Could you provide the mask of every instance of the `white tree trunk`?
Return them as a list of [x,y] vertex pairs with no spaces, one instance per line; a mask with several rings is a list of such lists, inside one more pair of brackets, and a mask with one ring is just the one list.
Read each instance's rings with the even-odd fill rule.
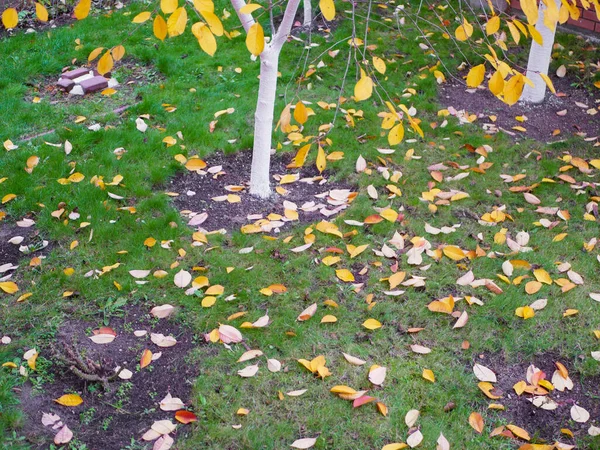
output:
[[[544,43],[541,46],[532,40],[528,62],[526,76],[533,82],[534,87],[525,84],[521,98],[523,102],[540,103],[544,100],[546,89],[546,85],[539,73],[547,75],[550,63],[556,28],[556,23],[553,30],[548,28],[544,22],[544,12],[546,7],[542,1],[540,1],[538,19],[535,27],[542,37]],[[556,7],[560,9],[561,5],[561,0],[547,0],[556,2]]]
[[258,99],[255,113],[253,150],[250,185],[250,193],[262,198],[266,198],[271,194],[270,183],[270,167],[271,145],[278,70],[279,50],[267,47],[260,56],[260,77]]
[[274,110],[276,96],[278,65],[281,49],[286,41],[291,30],[300,0],[288,0],[282,21],[277,32],[261,54],[260,78],[257,105],[255,113],[254,141],[250,185],[250,193],[262,198],[266,198],[271,194],[270,183],[270,163]]
[[304,12],[304,18],[303,25],[306,26],[310,26],[312,23],[312,7],[311,0],[303,0]]

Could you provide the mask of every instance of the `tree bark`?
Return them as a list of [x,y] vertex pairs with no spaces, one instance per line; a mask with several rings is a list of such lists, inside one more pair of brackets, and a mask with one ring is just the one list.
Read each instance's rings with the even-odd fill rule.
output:
[[312,23],[312,7],[311,0],[303,0],[304,14],[304,18],[303,25],[306,26],[310,26]]
[[255,112],[253,152],[250,185],[250,193],[262,198],[266,198],[271,194],[270,183],[270,164],[272,133],[275,101],[277,86],[277,79],[279,55],[279,51],[269,46],[263,52],[260,56],[260,78],[257,104]]
[[277,79],[279,58],[282,47],[286,41],[292,26],[300,0],[288,0],[281,25],[260,56],[260,78],[257,105],[255,113],[254,139],[250,186],[250,193],[262,198],[266,198],[271,195],[270,180],[270,161],[274,110],[277,86]]
[[[522,101],[532,103],[542,103],[545,97],[546,85],[539,73],[547,75],[550,63],[556,28],[556,23],[553,29],[548,28],[544,22],[544,12],[547,8],[542,1],[540,1],[538,19],[535,27],[542,37],[544,43],[541,46],[532,40],[528,62],[526,75],[533,83],[534,87],[525,84],[521,98]],[[561,0],[547,0],[556,2],[556,7],[560,9],[561,5]]]

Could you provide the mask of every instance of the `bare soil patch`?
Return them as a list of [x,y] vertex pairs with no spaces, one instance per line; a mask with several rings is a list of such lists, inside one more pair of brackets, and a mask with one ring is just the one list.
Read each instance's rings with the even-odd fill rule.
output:
[[[28,383],[24,386],[20,396],[23,409],[28,416],[23,433],[34,448],[47,449],[57,431],[43,425],[41,420],[43,413],[59,414],[62,422],[72,430],[77,441],[85,443],[89,449],[115,450],[124,448],[134,441],[138,443],[138,448],[150,448],[153,443],[145,443],[140,438],[156,420],[170,420],[175,424],[174,411],[162,411],[158,404],[168,393],[181,399],[189,410],[193,382],[198,373],[198,368],[190,353],[194,345],[192,333],[170,319],[156,319],[140,308],[127,306],[122,317],[112,317],[110,325],[117,335],[113,342],[106,344],[96,344],[89,339],[93,330],[102,325],[100,320],[96,323],[72,320],[63,324],[52,347],[41,349],[39,361],[43,358],[47,361],[38,362],[38,373],[45,381],[39,386]],[[83,358],[91,360],[109,371],[120,365],[134,373],[128,380],[117,378],[109,383],[110,391],[105,391],[101,383],[87,381],[77,376],[54,355],[57,351],[64,356],[70,352],[66,349],[76,350]],[[176,345],[166,348],[157,347],[150,339],[151,332],[176,337]],[[54,400],[68,393],[76,393],[82,396],[83,403],[75,407],[68,407],[57,404]],[[140,357],[145,349],[149,349],[154,355],[161,353],[160,357],[145,368],[140,369]],[[147,335],[140,337],[134,336],[134,330],[147,330]],[[173,434],[181,433],[187,425],[180,424]]]
[[[439,101],[446,108],[451,107],[458,111],[463,110],[469,114],[475,114],[478,118],[474,123],[488,130],[493,127],[505,130],[516,140],[530,138],[545,142],[552,142],[562,140],[573,135],[577,135],[587,138],[600,137],[600,90],[596,89],[591,93],[583,89],[577,89],[570,86],[571,81],[567,78],[552,79],[558,95],[548,92],[546,99],[542,104],[532,105],[519,102],[513,106],[509,106],[499,100],[487,89],[467,89],[465,85],[452,80],[440,86],[439,95]],[[524,116],[528,119],[523,122],[516,120],[516,116]],[[518,126],[525,128],[526,132],[519,131],[512,128]],[[587,111],[595,108],[597,113],[591,116]],[[568,112],[563,116],[556,114],[564,110]],[[496,122],[492,121],[488,116],[496,116]],[[553,135],[554,130],[560,130],[560,134]],[[586,108],[579,105],[588,105]]]
[[[174,198],[175,206],[183,213],[206,213],[207,217],[199,226],[209,231],[223,229],[228,231],[239,230],[243,225],[256,223],[257,219],[253,215],[259,215],[266,219],[272,213],[283,217],[277,221],[295,224],[326,220],[342,211],[346,206],[331,199],[331,191],[337,191],[342,193],[351,192],[351,186],[345,182],[332,184],[328,179],[328,170],[320,174],[313,163],[299,169],[287,169],[286,167],[292,160],[294,155],[290,153],[279,153],[271,157],[271,172],[274,178],[272,183],[273,193],[269,198],[263,199],[250,195],[248,191],[248,185],[252,154],[251,150],[243,150],[230,155],[220,153],[212,155],[207,161],[207,171],[218,166],[220,175],[215,176],[209,172],[202,174],[191,171],[180,172],[167,187],[168,192],[180,194]],[[285,201],[298,205],[298,220],[288,220],[285,216]],[[298,180],[288,184],[279,184],[278,178],[287,174],[298,174]],[[229,194],[240,196],[240,201],[236,203],[213,200]],[[241,186],[245,188],[241,192],[226,190],[227,186]],[[284,196],[274,190],[278,186],[288,191]]]
[[3,265],[5,269],[10,265],[17,266],[21,259],[27,257],[41,256],[45,254],[50,250],[51,246],[44,238],[34,226],[28,227],[19,227],[17,224],[5,221],[0,221],[0,278],[12,271],[11,269],[3,270]]
[[[542,354],[535,356],[531,361],[509,361],[502,355],[487,355],[482,359],[478,358],[474,363],[479,363],[493,370],[497,377],[498,382],[494,384],[495,388],[494,393],[503,397],[499,399],[489,401],[504,405],[505,411],[499,411],[499,416],[504,420],[500,423],[494,423],[493,426],[512,424],[527,430],[532,438],[532,442],[544,442],[552,443],[558,440],[565,443],[576,444],[573,439],[560,431],[565,428],[571,430],[576,437],[586,436],[591,425],[600,426],[600,399],[597,394],[600,377],[585,377],[573,369],[573,363],[556,354]],[[562,363],[569,370],[569,377],[573,382],[573,389],[561,391],[554,389],[546,396],[556,402],[557,406],[555,410],[547,410],[534,406],[530,400],[535,396],[525,393],[518,396],[512,386],[521,381],[527,382],[527,371],[529,366],[533,365],[544,372],[546,380],[551,381],[554,373],[557,369],[556,362]],[[579,423],[572,420],[570,411],[574,404],[582,407],[590,413],[590,420],[585,423]]]

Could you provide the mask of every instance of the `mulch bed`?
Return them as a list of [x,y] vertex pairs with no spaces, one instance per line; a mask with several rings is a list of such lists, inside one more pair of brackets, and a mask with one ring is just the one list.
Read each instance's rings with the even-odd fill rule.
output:
[[[260,214],[265,217],[272,213],[283,215],[285,209],[282,203],[287,200],[296,204],[299,208],[306,202],[324,203],[328,209],[333,210],[334,206],[328,205],[326,199],[320,199],[314,196],[335,189],[352,189],[349,184],[337,182],[333,185],[328,182],[329,171],[324,171],[321,175],[325,181],[322,185],[318,180],[311,184],[300,181],[282,185],[288,192],[284,197],[276,192],[277,180],[272,182],[273,193],[268,199],[261,199],[249,194],[247,189],[241,192],[232,192],[242,198],[239,203],[220,202],[211,199],[233,193],[224,188],[229,185],[248,186],[252,154],[252,150],[243,150],[230,155],[219,153],[211,155],[206,161],[208,167],[221,166],[224,173],[215,179],[211,174],[203,175],[188,171],[179,173],[165,189],[178,195],[173,200],[176,207],[182,211],[192,211],[196,213],[207,213],[208,217],[200,226],[209,231],[223,229],[228,231],[239,230],[242,225],[253,223],[255,219],[248,219],[248,215]],[[311,162],[299,169],[287,169],[286,166],[292,161],[294,153],[279,153],[271,157],[271,174],[282,175],[299,172],[301,179],[319,177],[319,172]],[[299,210],[299,221],[288,222],[294,224],[328,220],[328,217],[318,211],[308,212]]]
[[[502,423],[513,424],[527,430],[531,436],[552,443],[558,440],[565,443],[573,444],[573,440],[560,431],[564,428],[571,430],[575,436],[581,437],[587,435],[587,431],[591,425],[600,426],[600,400],[597,396],[597,387],[600,383],[600,377],[583,377],[574,370],[572,363],[556,354],[545,354],[534,357],[532,361],[509,362],[504,360],[503,355],[489,355],[474,362],[481,364],[493,370],[496,374],[498,382],[493,384],[497,391],[502,394],[502,398],[488,401],[503,404],[506,410],[499,412],[499,416],[507,421]],[[553,374],[556,369],[555,362],[561,362],[569,371],[569,376],[573,382],[573,389],[562,392],[554,390],[548,396],[558,404],[558,408],[554,410],[546,410],[536,407],[527,399],[533,396],[524,393],[519,397],[512,387],[521,380],[526,381],[527,367],[532,364],[546,373],[546,380],[551,381]],[[571,420],[570,409],[575,404],[584,408],[590,413],[590,420],[586,423],[578,423]],[[501,423],[492,423],[493,428]]]
[[[91,331],[102,324],[79,321],[70,321],[63,324],[58,333],[54,347],[62,352],[66,346],[75,348],[95,362],[102,362],[105,367],[123,366],[134,372],[130,380],[118,379],[110,383],[110,392],[105,393],[100,383],[85,381],[74,374],[65,366],[57,362],[50,349],[41,349],[40,356],[53,362],[44,378],[54,380],[43,383],[41,392],[35,391],[29,383],[24,385],[20,396],[23,409],[28,416],[23,434],[37,449],[47,449],[57,431],[43,425],[41,421],[43,413],[55,413],[73,431],[75,439],[86,444],[88,449],[117,450],[130,445],[132,440],[142,444],[141,436],[150,428],[154,421],[167,419],[175,423],[173,411],[162,411],[159,407],[160,401],[169,393],[189,405],[193,382],[199,372],[196,364],[188,359],[189,352],[194,348],[192,333],[168,319],[153,319],[147,311],[135,306],[126,306],[124,317],[112,317],[109,325],[117,334],[116,340],[108,344],[95,344],[89,338]],[[150,341],[150,332],[174,336],[178,344],[167,348],[160,348]],[[84,403],[75,407],[67,407],[57,404],[54,400],[68,393],[80,393]],[[161,357],[143,369],[138,369],[140,358],[144,349],[148,349],[155,353],[162,352]],[[132,330],[148,330],[147,336],[135,337]],[[179,424],[174,434],[181,433],[188,425]]]
[[[475,114],[479,118],[473,123],[479,126],[487,124],[492,124],[509,132],[514,139],[532,138],[544,142],[552,142],[562,140],[574,134],[579,134],[588,138],[600,136],[600,111],[595,115],[589,115],[586,111],[591,108],[600,108],[600,90],[593,88],[593,94],[586,90],[573,88],[570,84],[574,80],[553,77],[553,82],[558,95],[554,95],[547,90],[546,99],[542,104],[534,105],[519,102],[512,106],[507,105],[498,99],[487,89],[467,89],[465,85],[455,80],[450,80],[446,83],[441,85],[439,91],[439,101],[445,108],[452,107],[458,111],[464,110],[470,114]],[[527,120],[523,122],[516,121],[515,116],[526,116]],[[515,125],[526,128],[526,132],[514,130]],[[567,109],[567,114],[561,117],[555,113]],[[496,122],[491,121],[489,115],[497,116]],[[552,136],[555,129],[561,130],[560,134]],[[588,108],[579,107],[576,102],[587,105]]]

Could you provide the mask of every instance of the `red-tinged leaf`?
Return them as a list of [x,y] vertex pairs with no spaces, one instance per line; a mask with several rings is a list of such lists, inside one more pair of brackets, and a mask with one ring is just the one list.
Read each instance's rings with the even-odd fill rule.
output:
[[367,224],[376,224],[381,222],[385,219],[378,214],[374,214],[369,216],[364,219],[364,223]]
[[357,408],[365,404],[372,402],[376,400],[374,397],[363,395],[353,401],[353,408]]
[[197,417],[193,412],[185,410],[180,410],[175,413],[175,419],[179,422],[184,424],[188,424],[197,421]]

